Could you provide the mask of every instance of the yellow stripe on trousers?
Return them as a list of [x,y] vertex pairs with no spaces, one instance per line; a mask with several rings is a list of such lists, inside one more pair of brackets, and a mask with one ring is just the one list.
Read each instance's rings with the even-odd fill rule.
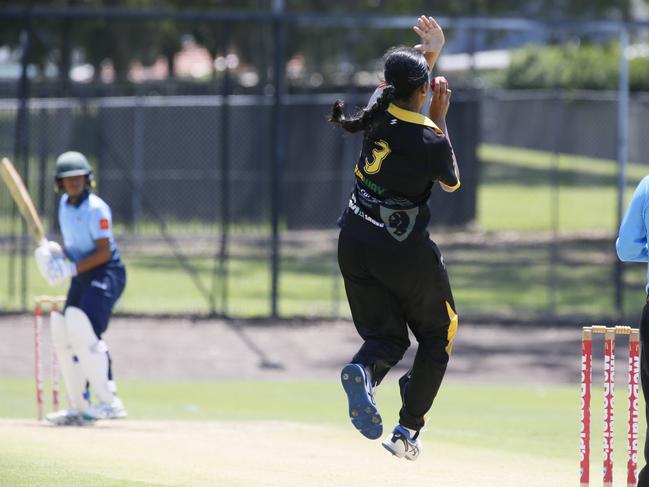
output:
[[446,353],[450,357],[454,341],[457,333],[458,325],[458,316],[449,303],[446,300],[445,302],[449,319],[449,326],[447,335],[447,339],[448,343],[445,349]]

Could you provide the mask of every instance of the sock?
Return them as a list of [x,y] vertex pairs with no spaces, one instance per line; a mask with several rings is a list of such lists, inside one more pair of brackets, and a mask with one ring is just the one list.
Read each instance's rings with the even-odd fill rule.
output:
[[372,387],[375,387],[373,373],[373,367],[371,366],[364,366],[365,371],[367,376]]
[[406,426],[400,425],[401,427],[402,428],[407,431],[411,439],[415,439],[418,432],[419,431],[412,429],[404,427]]

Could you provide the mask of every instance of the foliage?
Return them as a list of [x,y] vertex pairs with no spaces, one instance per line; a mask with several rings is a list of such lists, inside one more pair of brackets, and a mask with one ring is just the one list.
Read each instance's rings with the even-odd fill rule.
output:
[[528,46],[514,52],[505,79],[505,86],[509,88],[539,88],[543,89],[562,88],[598,89],[610,87],[615,83],[618,69],[615,54],[610,52],[612,47],[602,48],[595,46],[572,46],[552,46],[548,47]]
[[[506,88],[519,89],[616,89],[618,85],[619,69],[619,43],[610,43],[605,45],[590,44],[559,46],[527,46],[515,51],[512,57],[512,61],[505,74],[502,86]],[[649,57],[637,57],[630,60],[630,86],[633,91],[649,91]]]
[[630,89],[634,91],[649,91],[649,58],[643,58],[635,58],[630,61]]
[[[206,22],[185,22],[169,20],[142,21],[97,19],[39,19],[33,22],[36,38],[32,45],[31,58],[43,74],[47,65],[56,65],[60,83],[66,86],[73,57],[80,55],[94,67],[96,78],[104,61],[111,59],[117,81],[126,81],[129,65],[136,60],[146,67],[162,56],[172,68],[174,56],[181,49],[183,36],[192,35],[215,56],[235,47],[241,61],[257,66],[263,86],[270,62],[269,42],[270,27],[244,23],[228,26]],[[595,1],[565,0],[518,1],[512,0],[473,0],[469,2],[450,2],[433,5],[423,0],[285,0],[285,10],[290,13],[346,14],[357,15],[413,15],[431,13],[437,16],[522,16],[536,18],[588,16],[602,18],[628,18],[628,1],[599,0]],[[344,71],[345,66],[371,70],[377,54],[386,48],[403,42],[403,35],[390,30],[365,31],[360,24],[358,29],[328,29],[326,43],[310,29],[294,28],[287,33],[287,58],[300,54],[307,60],[306,72],[323,73],[326,78],[341,76],[340,80],[344,85],[352,74]],[[29,4],[53,7],[116,7],[137,10],[222,10],[246,12],[269,12],[273,9],[274,0],[35,0]],[[25,27],[21,21],[2,19],[0,14],[0,44],[18,48],[20,33]],[[223,31],[230,29],[230,44],[225,47]],[[15,3],[0,0],[0,7]],[[601,83],[607,83],[606,75],[602,75]]]
[[424,0],[357,0],[353,1],[341,0],[286,0],[286,10],[331,13],[363,13],[399,15],[426,13],[438,16],[522,16],[539,18],[562,17],[592,17],[627,18],[630,10],[629,1],[599,0],[497,0],[473,0],[461,2],[431,2]]

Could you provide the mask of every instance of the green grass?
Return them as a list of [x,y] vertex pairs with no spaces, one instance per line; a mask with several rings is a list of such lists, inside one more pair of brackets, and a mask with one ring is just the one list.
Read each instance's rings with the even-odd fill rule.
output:
[[[615,313],[615,291],[612,263],[608,265],[595,262],[560,264],[551,269],[548,249],[542,247],[527,252],[526,260],[511,260],[515,252],[505,249],[490,255],[488,259],[465,261],[460,253],[451,253],[446,259],[457,307],[460,313],[488,313],[526,316],[549,314],[551,309],[556,315],[568,317],[579,315],[598,317],[612,317]],[[646,266],[628,264],[625,276],[624,308],[628,316],[638,315],[646,299],[644,288]],[[563,259],[570,249],[578,248],[580,243],[565,244],[561,246]],[[599,254],[605,256],[605,250]]]
[[[487,231],[529,231],[550,230],[552,226],[552,211],[553,199],[557,197],[558,209],[558,230],[568,233],[585,230],[597,230],[616,231],[617,221],[617,183],[618,165],[616,161],[561,154],[555,159],[553,154],[541,151],[485,144],[480,146],[478,155],[481,162],[481,182],[478,192],[478,224]],[[649,167],[635,163],[628,163],[626,201],[638,182],[649,173]]]
[[[491,162],[496,161],[501,164],[513,167],[523,167],[545,171],[555,163],[555,154],[543,151],[491,144],[481,144],[478,150],[479,159],[483,162]],[[618,163],[614,160],[560,153],[558,154],[560,170],[564,173],[563,180],[572,174],[573,180],[578,179],[573,176],[579,174],[601,177],[607,183],[617,182],[618,170]],[[627,162],[627,174],[628,184],[636,184],[649,173],[647,166],[636,162]]]
[[63,487],[82,485],[86,487],[152,487],[170,485],[166,483],[155,483],[134,481],[122,478],[115,479],[115,476],[103,475],[96,472],[88,472],[78,466],[61,465],[59,459],[50,459],[51,453],[47,448],[30,445],[29,448],[17,448],[9,452],[0,461],[0,471],[6,484],[15,487],[30,487],[34,486]]
[[[163,313],[209,313],[211,303],[200,293],[189,275],[173,257],[149,255],[123,258],[127,269],[127,287],[115,311],[158,314]],[[283,260],[281,278],[279,283],[281,296],[280,313],[284,315],[317,316],[330,315],[334,306],[344,307],[344,293],[333,254],[305,261],[290,259]],[[240,317],[269,316],[271,308],[271,277],[269,260],[262,258],[234,258],[228,262],[227,314]],[[37,271],[33,257],[28,256],[27,262],[28,282],[28,296],[47,294],[66,293],[66,287],[51,288]],[[20,309],[20,290],[10,297],[5,269],[9,269],[9,256],[0,254],[0,309]],[[207,257],[190,257],[189,261],[209,295],[212,291],[214,260]],[[221,312],[221,281],[217,278],[214,290],[216,312]]]
[[[507,453],[523,453],[559,459],[574,458],[577,467],[579,420],[579,390],[577,386],[535,385],[502,385],[449,383],[443,386],[428,417],[425,437],[438,443],[474,447]],[[131,420],[254,421],[291,421],[323,425],[336,428],[349,428],[345,399],[339,384],[331,382],[196,381],[120,381],[120,394],[128,407]],[[34,418],[33,382],[29,380],[0,378],[0,418]],[[379,389],[377,400],[387,425],[396,422],[400,403],[396,383],[387,380]],[[616,405],[616,464],[623,464],[626,441],[626,390],[620,385]],[[601,443],[602,389],[594,388],[592,405],[592,445],[594,461],[599,453],[598,447]],[[0,441],[0,459],[9,453]],[[641,426],[640,446],[644,441],[645,426]]]
[[[443,247],[459,315],[481,313],[546,314],[552,309],[557,314],[567,316],[578,314],[597,316],[612,316],[614,303],[612,243],[602,242],[586,243],[577,241],[561,243],[558,256],[571,262],[550,267],[551,250],[548,244],[508,246],[478,244],[474,247]],[[125,293],[116,308],[116,312],[159,313],[207,313],[210,309],[208,301],[204,299],[177,261],[169,257],[135,256],[126,259],[128,281]],[[349,309],[345,299],[344,289],[333,254],[309,259],[285,259],[279,284],[279,316],[348,316]],[[239,317],[269,316],[270,311],[270,292],[271,286],[269,262],[261,258],[235,258],[229,263],[227,314]],[[628,314],[635,315],[642,307],[646,266],[627,264],[625,304]],[[28,258],[29,295],[65,293],[67,288],[50,288],[37,272],[33,259]],[[190,261],[197,270],[204,286],[211,291],[213,260],[194,256]],[[6,274],[0,277],[0,309],[20,309],[19,296],[9,297]],[[215,310],[221,311],[219,280],[217,280]],[[8,265],[8,257],[0,255],[0,269]],[[579,260],[582,251],[587,251],[595,257]],[[551,295],[551,282],[556,284],[556,292]]]

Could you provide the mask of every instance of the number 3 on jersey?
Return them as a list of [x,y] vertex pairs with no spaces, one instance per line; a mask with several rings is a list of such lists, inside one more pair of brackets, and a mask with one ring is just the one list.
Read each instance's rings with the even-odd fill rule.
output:
[[375,174],[380,171],[383,160],[389,155],[391,151],[388,143],[383,140],[378,140],[373,143],[380,148],[378,149],[376,148],[372,150],[372,160],[370,163],[366,157],[365,162],[364,171],[368,174]]

